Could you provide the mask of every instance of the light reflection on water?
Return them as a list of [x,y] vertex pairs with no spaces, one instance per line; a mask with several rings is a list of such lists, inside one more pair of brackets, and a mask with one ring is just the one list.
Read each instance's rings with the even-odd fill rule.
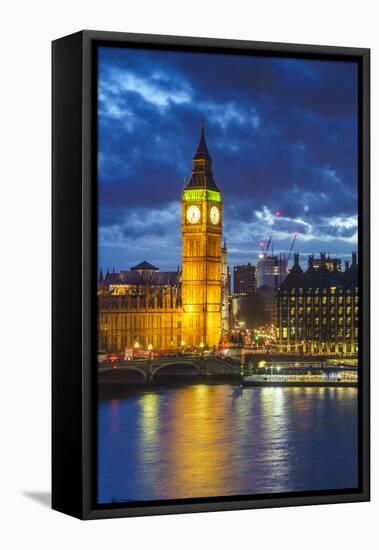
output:
[[230,385],[213,385],[200,384],[150,391],[136,391],[133,395],[120,399],[101,401],[99,405],[99,502],[136,501],[328,489],[352,488],[357,486],[357,390],[352,388],[242,388]]

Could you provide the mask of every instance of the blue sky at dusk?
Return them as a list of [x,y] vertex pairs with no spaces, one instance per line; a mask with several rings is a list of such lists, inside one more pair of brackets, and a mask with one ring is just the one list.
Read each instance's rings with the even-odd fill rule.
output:
[[104,268],[127,269],[145,259],[165,270],[174,270],[181,261],[180,201],[184,182],[190,176],[192,158],[199,142],[201,118],[204,118],[207,144],[213,160],[213,172],[224,199],[224,235],[227,241],[230,265],[256,261],[260,242],[267,239],[275,212],[281,212],[274,237],[274,253],[287,253],[295,231],[299,232],[296,248],[304,261],[308,254],[323,251],[344,258],[357,248],[357,66],[350,62],[342,62],[110,48],[99,48],[99,144],[98,165],[99,187],[99,263]]

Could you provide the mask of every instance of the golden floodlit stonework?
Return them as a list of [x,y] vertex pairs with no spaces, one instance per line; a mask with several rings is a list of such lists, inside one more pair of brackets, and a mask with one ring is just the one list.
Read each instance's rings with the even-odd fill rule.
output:
[[199,145],[193,160],[192,173],[182,192],[182,215],[181,219],[182,241],[182,267],[175,272],[163,272],[145,260],[128,271],[100,273],[98,295],[98,349],[119,353],[128,347],[165,349],[183,347],[211,348],[219,345],[221,336],[229,330],[228,298],[230,293],[230,279],[228,275],[226,243],[222,247],[222,196],[213,178],[211,158],[208,151],[202,126]]

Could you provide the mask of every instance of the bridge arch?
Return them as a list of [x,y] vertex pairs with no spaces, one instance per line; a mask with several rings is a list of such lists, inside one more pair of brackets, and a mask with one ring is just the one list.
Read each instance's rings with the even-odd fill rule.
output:
[[[170,374],[176,374],[179,376],[193,376],[201,377],[201,370],[200,365],[195,362],[191,361],[182,361],[178,360],[176,363],[172,361],[161,364],[151,370],[151,381],[154,381],[156,374],[163,370],[163,369],[170,370]],[[188,375],[183,371],[183,367],[188,371]],[[195,371],[197,374],[190,374],[191,371]],[[177,373],[174,373],[176,369]]]
[[[127,381],[130,382],[132,381],[138,383],[148,383],[148,375],[145,369],[132,365],[123,365],[116,368],[110,367],[102,370],[99,374],[100,378],[103,382],[107,382],[111,383]],[[133,374],[138,374],[140,379],[134,377],[134,380],[126,380],[128,377],[133,379]]]
[[120,370],[127,370],[136,372],[140,373],[143,377],[146,382],[148,377],[147,374],[147,373],[145,369],[139,368],[135,366],[126,366],[124,367],[120,367],[119,371]]

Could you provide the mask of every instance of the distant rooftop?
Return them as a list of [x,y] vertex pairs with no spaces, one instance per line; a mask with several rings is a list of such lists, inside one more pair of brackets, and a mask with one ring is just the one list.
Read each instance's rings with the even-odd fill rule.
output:
[[159,268],[144,260],[140,263],[133,267],[131,267],[131,271],[147,270],[152,271],[159,271]]
[[105,278],[100,272],[99,283],[108,288],[112,285],[119,285],[144,286],[148,285],[153,286],[180,286],[180,275],[179,266],[177,271],[170,272],[166,271],[160,271],[158,268],[146,261],[144,261],[127,271],[122,270],[117,273],[113,270],[113,272],[107,271]]
[[314,266],[315,257],[309,255],[307,270],[303,271],[299,264],[299,254],[294,254],[294,264],[288,275],[281,284],[280,291],[289,290],[293,288],[327,288],[332,286],[349,288],[358,285],[357,254],[353,251],[351,266],[347,261],[345,271],[341,271],[336,268],[332,269],[327,267],[327,263],[332,258],[327,258],[325,254],[320,254],[320,265]]

